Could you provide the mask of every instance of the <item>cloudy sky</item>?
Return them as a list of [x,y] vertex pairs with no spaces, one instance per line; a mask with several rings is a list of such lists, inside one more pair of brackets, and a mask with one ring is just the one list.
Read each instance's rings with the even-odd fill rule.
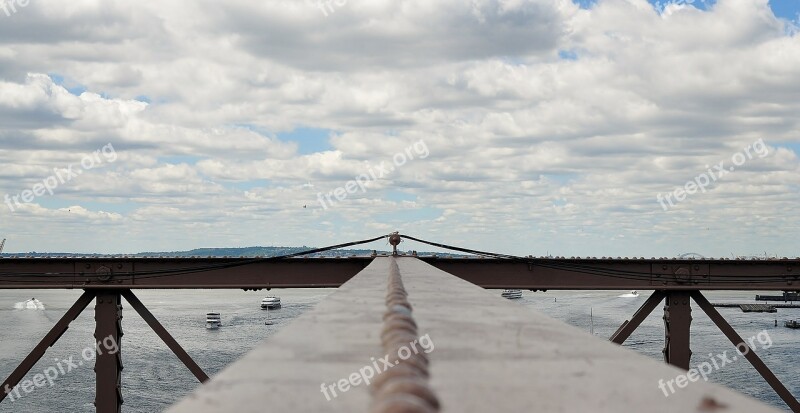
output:
[[709,256],[764,254],[798,256],[800,221],[800,0],[629,0],[367,0],[167,1],[31,0],[26,7],[13,0],[0,0],[0,211],[0,239],[8,237],[6,252],[46,251],[111,253],[263,245],[327,245],[398,231],[437,241],[505,253],[606,256],[672,256],[689,251]]

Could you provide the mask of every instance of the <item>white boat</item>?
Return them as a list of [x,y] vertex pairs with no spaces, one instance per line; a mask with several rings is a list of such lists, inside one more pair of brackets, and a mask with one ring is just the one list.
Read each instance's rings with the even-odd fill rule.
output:
[[220,313],[212,312],[208,313],[207,312],[206,324],[206,328],[209,329],[218,329],[221,325],[221,320]]
[[639,295],[638,291],[634,290],[632,290],[628,293],[617,296],[620,298],[634,298],[639,296]]
[[15,309],[20,310],[44,310],[45,308],[41,301],[37,299],[33,298],[32,299],[17,303],[14,305]]
[[281,308],[281,302],[279,297],[265,297],[261,302],[261,308],[264,309],[276,309]]
[[501,294],[502,297],[509,299],[517,299],[522,298],[522,290],[516,289],[505,289]]

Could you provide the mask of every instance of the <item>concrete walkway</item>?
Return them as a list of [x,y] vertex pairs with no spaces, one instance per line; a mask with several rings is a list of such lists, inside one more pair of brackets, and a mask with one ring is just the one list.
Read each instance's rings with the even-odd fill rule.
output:
[[[699,380],[667,397],[658,386],[660,380],[668,381],[685,372],[623,348],[500,297],[497,292],[487,291],[411,257],[402,257],[397,260],[420,335],[429,337],[428,347],[420,350],[429,351],[431,383],[444,411],[451,412],[769,412],[779,411],[731,390]],[[392,257],[379,257],[315,308],[303,315],[171,409],[172,413],[238,412],[368,412],[371,399],[368,387],[361,383],[343,392],[336,382],[352,380],[351,376],[384,357],[381,344],[387,279]],[[329,387],[327,399],[321,388],[322,383],[333,386],[338,395],[333,398]]]

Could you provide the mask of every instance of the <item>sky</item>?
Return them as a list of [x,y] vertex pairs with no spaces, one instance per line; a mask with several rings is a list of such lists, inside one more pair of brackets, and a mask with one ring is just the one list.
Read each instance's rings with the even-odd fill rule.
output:
[[[800,210],[800,0],[470,0],[428,0],[108,1],[0,0],[0,239],[8,238],[5,252],[77,252],[122,253],[214,247],[330,245],[399,231],[416,237],[471,248],[519,255],[672,257],[689,251],[710,257],[762,254],[797,257]],[[431,250],[409,241],[403,249]],[[384,240],[370,247],[387,248]]]

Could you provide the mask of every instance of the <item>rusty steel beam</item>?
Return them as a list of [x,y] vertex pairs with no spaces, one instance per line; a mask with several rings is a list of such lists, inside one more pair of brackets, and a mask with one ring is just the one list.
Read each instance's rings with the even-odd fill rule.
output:
[[135,295],[131,290],[124,290],[120,293],[131,305],[147,323],[153,330],[194,375],[202,384],[210,379],[208,376],[174,338],[169,333],[163,326]]
[[488,259],[443,259],[421,258],[427,262],[442,270],[485,288],[503,289],[507,288],[549,290],[707,290],[767,290],[780,291],[797,288],[800,283],[800,259],[747,261],[743,260],[625,259],[585,259],[533,258],[528,263],[508,260]]
[[690,292],[686,291],[674,291],[666,294],[664,310],[665,340],[665,346],[663,350],[664,360],[668,363],[684,370],[689,370],[691,357],[690,340],[690,328],[692,319],[691,312],[691,305]]
[[95,363],[96,385],[96,391],[95,404],[97,413],[120,413],[123,402],[121,386],[121,372],[123,368],[121,354],[121,339],[123,334],[121,325],[122,309],[120,291],[114,291],[102,290],[97,292],[97,300],[95,308],[95,318],[96,322],[95,337],[97,345],[97,355]]
[[639,326],[646,318],[665,298],[665,293],[657,289],[642,305],[636,312],[630,321],[626,320],[615,333],[611,336],[610,341],[621,345]]
[[744,340],[699,291],[695,291],[690,294],[694,300],[698,305],[736,347],[738,351],[740,348],[745,349],[743,355],[751,364],[772,388],[790,408],[794,413],[800,413],[800,403],[756,354],[746,341]]
[[44,355],[48,348],[52,347],[68,329],[71,322],[75,320],[91,302],[95,296],[94,292],[89,291],[85,291],[81,296],[31,352],[10,375],[2,384],[2,392],[0,392],[0,403],[9,394],[13,392],[13,390],[25,376]]
[[[255,261],[248,258],[0,258],[0,289],[24,288],[29,289],[85,288],[102,289],[259,288],[305,288],[338,287],[368,265],[373,257],[350,257],[346,258],[299,258]],[[485,288],[513,288],[539,290],[553,289],[558,290],[764,290],[780,291],[797,289],[800,284],[800,259],[770,260],[602,259],[533,258],[526,262],[499,259],[449,258],[420,258],[442,270]]]
[[0,259],[0,289],[52,289],[75,288],[110,289],[178,289],[239,288],[255,289],[270,288],[315,288],[338,287],[368,265],[372,258],[361,258],[260,260],[249,258],[65,258],[30,259],[20,258]]

